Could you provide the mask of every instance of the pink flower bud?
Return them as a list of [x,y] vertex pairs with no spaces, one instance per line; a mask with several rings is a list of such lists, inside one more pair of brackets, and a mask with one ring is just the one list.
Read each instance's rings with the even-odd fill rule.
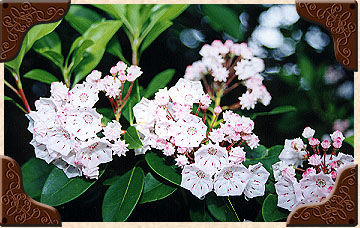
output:
[[337,149],[338,149],[342,146],[342,142],[343,140],[339,137],[334,140],[333,141],[333,147]]
[[214,113],[217,115],[219,115],[222,111],[222,110],[220,106],[218,106],[214,109]]
[[110,69],[110,73],[114,76],[116,75],[118,71],[116,67],[114,66]]
[[315,130],[311,129],[310,127],[306,127],[303,132],[302,135],[304,138],[308,138],[308,139],[313,137],[315,133]]
[[325,150],[329,149],[331,145],[329,141],[328,140],[324,140],[321,144],[322,148]]
[[332,161],[334,162],[330,163],[330,167],[333,169],[337,169],[338,167],[338,163],[336,161]]
[[336,179],[337,175],[337,172],[335,171],[333,171],[330,173],[332,178],[335,179]]
[[302,175],[303,178],[311,174],[316,174],[316,170],[313,168],[307,168],[306,170]]
[[319,155],[315,154],[311,155],[313,156],[310,156],[309,160],[308,160],[310,165],[317,166],[319,166],[321,163],[321,157]]
[[334,188],[332,187],[334,186],[330,186],[328,189],[329,194],[332,190]]
[[309,141],[309,144],[313,147],[317,146],[321,143],[320,142],[319,140],[315,138],[311,138]]

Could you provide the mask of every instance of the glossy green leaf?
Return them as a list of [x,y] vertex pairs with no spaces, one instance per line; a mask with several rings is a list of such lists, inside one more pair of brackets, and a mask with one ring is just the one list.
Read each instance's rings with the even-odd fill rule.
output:
[[114,37],[110,40],[110,41],[107,47],[107,52],[117,57],[122,61],[126,63],[128,65],[130,65],[128,61],[127,61],[123,55],[121,46],[119,41]]
[[119,181],[119,178],[120,180],[121,176],[114,176],[110,178],[109,178],[105,180],[104,179],[103,185],[108,186],[112,185]]
[[98,13],[93,10],[88,8],[81,5],[71,5],[71,6],[68,12],[65,17],[65,20],[77,31],[81,34],[85,33],[87,29],[88,29],[92,26],[91,25],[100,21],[103,19]]
[[158,90],[164,88],[170,82],[173,77],[175,73],[175,70],[173,69],[168,69],[158,74],[152,79],[147,88],[145,91],[144,97],[148,98],[155,94]]
[[126,5],[122,4],[95,4],[92,6],[94,6],[104,11],[114,18],[114,19],[118,19],[122,20],[127,29],[132,33],[134,33],[134,29],[133,27],[128,20],[126,16],[126,10],[127,12]]
[[217,220],[225,222],[234,222],[239,221],[237,217],[236,213],[228,202],[228,198],[226,197],[219,197],[217,196],[213,193],[208,193],[205,198],[207,206],[208,209],[212,216],[214,216]]
[[73,56],[71,65],[72,67],[72,69],[74,69],[79,65],[82,60],[88,56],[88,53],[85,53],[87,48],[91,47],[94,43],[92,40],[86,40],[82,39],[78,44],[78,46],[75,50]]
[[75,75],[73,84],[77,83],[85,77],[90,72],[96,67],[101,60],[104,53],[106,49],[107,44],[113,36],[118,30],[121,27],[122,23],[121,21],[102,21],[104,22],[99,22],[92,25],[83,35],[83,40],[91,40],[94,44],[86,49],[86,53],[89,55],[76,67],[75,71]]
[[147,152],[145,156],[145,159],[150,168],[156,173],[163,178],[168,181],[172,183],[180,186],[181,182],[181,175],[179,169],[178,171],[178,167],[173,164],[169,162],[164,158],[159,156],[157,153],[153,152]]
[[267,150],[265,146],[261,145],[260,145],[253,149],[248,148],[250,147],[245,147],[245,152],[247,153],[246,156],[247,159],[252,159],[261,158],[266,156]]
[[202,8],[204,13],[209,19],[210,24],[212,25],[214,29],[218,31],[222,31],[235,38],[239,40],[243,40],[243,35],[241,29],[241,25],[239,17],[233,10],[228,7],[224,5],[214,5],[210,4],[208,5],[206,4],[202,6]]
[[110,108],[97,108],[97,112],[110,119],[115,119],[115,116],[113,110]]
[[23,184],[25,192],[32,198],[34,198],[39,199],[41,195],[42,189],[47,178],[50,173],[54,167],[53,165],[49,164],[47,164],[44,160],[38,159],[33,157],[28,161],[24,164],[21,166]]
[[4,96],[4,101],[10,101],[12,103],[25,113],[27,113],[27,111],[19,104],[17,102],[11,98],[7,96]]
[[[133,87],[130,97],[127,102],[122,111],[122,114],[125,118],[130,124],[131,126],[133,123],[134,116],[133,113],[133,107],[139,102],[140,102],[141,93],[143,93],[143,89],[139,84],[138,80],[136,80]],[[125,87],[124,91],[125,91],[129,90],[125,88],[127,84],[125,84],[124,89]]]
[[37,52],[41,52],[39,53],[46,51],[51,50],[60,54],[61,54],[62,49],[61,48],[61,41],[59,35],[54,31],[45,36],[35,42],[32,48]]
[[173,22],[169,21],[159,21],[159,22],[154,25],[154,26],[147,35],[144,39],[141,46],[140,50],[140,54],[141,53],[147,49],[158,36],[173,24]]
[[130,126],[126,131],[126,132],[124,136],[125,142],[129,145],[128,148],[131,149],[135,149],[142,148],[144,147],[140,139],[137,131],[135,127],[134,126]]
[[287,218],[289,212],[277,206],[277,200],[278,202],[277,196],[273,194],[269,194],[264,201],[262,205],[262,215],[265,222],[272,222]]
[[350,136],[346,138],[345,137],[344,141],[353,147],[354,147],[354,136]]
[[189,212],[191,221],[194,222],[214,222],[214,219],[210,214],[206,206],[205,200],[201,201],[195,200],[192,202],[190,202],[190,208]]
[[[62,170],[55,167],[51,172],[46,180],[42,191],[41,196],[40,202],[52,206],[56,206],[61,205],[70,201],[78,197],[82,194],[96,182],[96,180],[88,180],[83,177],[68,178]],[[99,179],[105,170],[100,170]]]
[[33,69],[25,74],[24,77],[25,78],[36,80],[44,83],[51,84],[52,82],[56,82],[59,81],[54,75],[44,70],[40,69]]
[[126,221],[132,212],[138,202],[142,192],[144,183],[144,173],[142,169],[135,166],[134,168],[123,175],[112,184],[106,192],[104,198],[102,206],[102,213],[103,221],[108,222],[119,222]]
[[296,107],[288,105],[284,106],[280,106],[273,109],[269,112],[265,112],[255,113],[251,116],[251,119],[255,119],[256,117],[261,116],[275,115],[285,113],[297,111]]
[[261,157],[252,158],[248,158],[248,154],[247,153],[247,158],[244,162],[243,164],[248,167],[249,165],[253,165],[258,163],[261,162],[266,170],[269,172],[271,177],[273,176],[273,172],[272,165],[279,161],[279,156],[282,150],[283,150],[283,146],[279,145],[276,145],[266,150],[265,156]]
[[145,177],[144,182],[144,186],[143,193],[140,199],[140,204],[145,203],[151,202],[163,199],[175,192],[177,188],[164,184],[159,181],[149,172]]
[[38,53],[43,56],[47,58],[59,67],[62,68],[63,66],[64,61],[64,57],[62,56],[61,41],[58,35],[58,34],[54,31],[35,42],[32,48]]
[[40,24],[33,27],[27,32],[22,44],[20,51],[16,58],[10,61],[5,63],[5,66],[9,67],[13,69],[17,72],[18,72],[24,56],[30,49],[36,41],[40,39],[55,30],[55,28],[61,23],[61,19],[60,21],[54,23]]

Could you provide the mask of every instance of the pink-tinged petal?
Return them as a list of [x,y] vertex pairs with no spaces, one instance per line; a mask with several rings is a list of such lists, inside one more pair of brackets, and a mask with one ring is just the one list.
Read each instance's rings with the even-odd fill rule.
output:
[[229,165],[231,166],[226,166],[222,168],[222,170],[215,175],[214,182],[214,189],[215,193],[219,196],[238,196],[242,194],[247,183],[248,183],[250,176],[250,172],[242,165]]
[[195,165],[194,164],[192,165],[186,165],[183,170],[182,172],[182,176],[181,187],[182,187],[191,191],[193,195],[194,195],[200,199],[213,189],[213,183],[211,177],[208,173],[206,173]]

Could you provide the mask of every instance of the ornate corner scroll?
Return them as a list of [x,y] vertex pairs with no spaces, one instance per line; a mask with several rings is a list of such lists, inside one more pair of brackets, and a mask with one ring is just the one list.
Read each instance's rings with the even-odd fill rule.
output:
[[22,42],[28,30],[35,24],[56,22],[64,17],[68,10],[70,5],[70,0],[58,0],[54,1],[50,0],[33,0],[29,1],[9,0],[0,1],[0,16],[1,20],[0,33],[0,62],[9,61],[16,57],[20,50]]
[[287,221],[287,226],[326,226],[330,225],[343,226],[356,226],[358,223],[358,202],[357,195],[358,191],[357,187],[358,185],[357,180],[358,168],[357,164],[353,164],[343,168],[343,170],[339,173],[332,192],[324,202],[307,204],[298,207],[289,214]]
[[0,223],[2,226],[11,225],[26,225],[57,226],[61,226],[60,214],[58,212],[55,208],[39,203],[28,196],[23,190],[21,170],[17,162],[11,158],[6,156],[0,156],[1,183],[0,208]]
[[296,0],[296,10],[301,17],[311,22],[314,22],[326,28],[331,34],[333,40],[335,56],[338,62],[348,69],[356,72],[358,68],[357,53],[357,10],[358,6],[356,1],[336,2],[335,3],[330,0],[326,3],[323,1],[316,3],[307,2],[303,0]]

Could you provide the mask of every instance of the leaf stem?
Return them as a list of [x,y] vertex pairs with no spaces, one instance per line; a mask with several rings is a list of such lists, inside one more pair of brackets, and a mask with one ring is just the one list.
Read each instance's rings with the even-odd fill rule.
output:
[[5,80],[4,79],[4,84],[7,86],[21,98],[20,94],[19,93],[10,83]]
[[234,213],[236,216],[239,222],[240,222],[240,220],[233,206],[231,200],[230,202],[230,197],[228,196],[227,198],[229,203],[231,207],[234,212]]

